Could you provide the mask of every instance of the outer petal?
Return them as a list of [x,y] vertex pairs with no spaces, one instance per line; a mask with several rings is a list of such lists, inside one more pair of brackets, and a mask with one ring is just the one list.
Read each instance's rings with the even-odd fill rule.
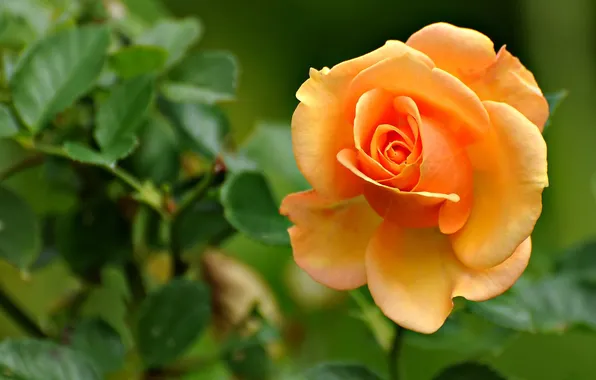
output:
[[410,97],[415,101],[423,114],[427,112],[440,113],[439,119],[455,119],[460,123],[446,123],[449,128],[458,128],[454,131],[462,140],[471,141],[479,139],[489,128],[488,116],[477,95],[459,80],[450,74],[440,69],[431,69],[410,53],[398,57],[386,59],[364,70],[354,78],[349,90],[348,109],[352,109],[362,94],[374,88],[380,88],[397,95],[402,95]]
[[495,63],[491,66],[481,75],[474,75],[464,80],[478,95],[481,100],[490,100],[504,102],[512,106],[518,110],[537,126],[542,131],[549,116],[549,106],[538,85],[532,73],[525,68],[517,58],[513,56],[503,47],[499,52]]
[[371,237],[381,221],[380,217],[372,210],[364,198],[360,197],[338,203],[329,202],[312,190],[304,192],[291,194],[284,199],[281,206],[281,213],[288,216],[295,225],[289,229],[290,236],[296,263],[310,275],[315,280],[329,287],[342,290],[358,288],[366,283],[366,276],[364,258],[367,245]]
[[296,95],[300,102],[292,118],[292,135],[296,160],[299,168],[305,177],[315,190],[328,198],[343,199],[357,195],[361,190],[354,187],[356,180],[347,170],[337,163],[335,156],[341,149],[354,147],[352,126],[354,107],[346,114],[345,98],[347,89],[353,78],[361,71],[384,59],[409,53],[417,57],[423,66],[433,68],[433,62],[423,54],[398,41],[388,41],[384,46],[372,52],[357,58],[340,63],[332,68],[319,71],[311,69],[309,79],[301,86]]
[[531,233],[542,209],[542,191],[548,185],[546,144],[538,129],[518,111],[507,104],[488,101],[484,103],[491,118],[493,128],[484,141],[469,148],[470,158],[475,170],[474,183],[474,204],[468,221],[462,229],[452,236],[453,247],[457,256],[466,266],[474,268],[491,268],[503,262],[512,255],[514,251]]
[[469,300],[476,301],[484,301],[495,297],[501,294],[512,286],[519,278],[527,267],[530,258],[532,247],[531,238],[527,238],[506,261],[490,269],[475,271],[467,268],[458,278],[453,294],[455,296],[462,296]]
[[490,38],[479,32],[471,29],[463,28],[446,23],[436,23],[425,27],[411,36],[406,43],[408,45],[428,55],[435,63],[440,68],[452,74],[457,77],[461,78],[470,73],[483,70],[493,63],[495,59],[494,45]]
[[490,269],[478,271],[467,268],[458,261],[454,254],[448,237],[435,229],[404,229],[392,223],[385,221],[377,231],[371,241],[366,254],[366,266],[369,288],[376,303],[386,315],[400,325],[412,330],[424,333],[433,333],[441,327],[453,307],[452,297],[461,296],[474,301],[486,300],[502,293],[514,284],[526,267],[530,256],[531,244],[529,239],[523,242],[509,259],[500,265]]
[[451,247],[448,240],[434,229],[403,229],[385,220],[371,241],[366,254],[366,267],[370,292],[376,303],[387,316],[398,324],[408,329],[424,333],[433,333],[441,327],[453,308],[451,297],[455,284],[451,271],[452,259]]

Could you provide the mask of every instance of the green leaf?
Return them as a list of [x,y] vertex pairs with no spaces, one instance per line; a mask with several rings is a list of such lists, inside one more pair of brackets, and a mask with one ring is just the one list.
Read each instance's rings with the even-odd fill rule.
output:
[[469,304],[470,310],[484,317],[498,325],[515,330],[536,333],[559,333],[576,326],[585,326],[596,329],[596,293],[593,288],[580,283],[578,279],[562,275],[550,277],[534,282],[528,280],[522,277],[512,289],[503,295],[488,301]]
[[66,347],[47,341],[28,339],[22,339],[16,340],[8,339],[0,343],[0,368],[4,374],[10,373],[13,378],[25,380],[63,380],[67,379],[88,380],[98,380],[102,379],[99,372],[95,367],[93,362],[83,354]]
[[6,47],[18,49],[36,37],[36,32],[27,22],[24,18],[9,13],[0,9],[0,47]]
[[569,250],[557,260],[556,267],[557,273],[564,274],[570,277],[585,281],[596,285],[596,241],[588,241],[573,247]]
[[99,276],[101,280],[101,285],[96,287],[92,288],[81,308],[81,316],[88,318],[98,318],[105,322],[118,332],[125,346],[129,349],[132,345],[132,335],[127,323],[128,313],[128,303],[131,298],[130,290],[126,279],[121,269],[114,267],[107,266],[102,268]]
[[134,137],[153,99],[154,81],[153,77],[148,75],[133,78],[126,81],[114,89],[110,95],[99,107],[96,117],[96,127],[94,135],[102,151],[108,150],[115,145],[120,144],[122,140],[129,141]]
[[20,20],[23,20],[33,33],[36,38],[44,34],[51,25],[52,13],[52,9],[49,8],[48,5],[36,0],[3,0],[0,4],[0,13],[5,13]]
[[185,250],[195,248],[200,251],[205,247],[212,244],[216,244],[231,234],[235,230],[228,222],[224,216],[224,210],[220,203],[214,200],[208,199],[204,199],[190,206],[179,218],[176,222],[176,227],[175,232],[181,245]]
[[178,177],[181,165],[179,157],[180,151],[178,139],[170,123],[161,114],[154,114],[144,123],[139,132],[139,138],[140,142],[139,147],[135,152],[131,158],[135,174],[142,179],[150,179],[156,184],[160,185],[166,183],[175,181]]
[[504,377],[491,368],[483,364],[468,362],[455,365],[444,370],[437,376],[433,380],[506,380]]
[[37,217],[28,204],[24,202],[21,198],[12,192],[4,188],[0,187],[0,258],[5,260],[19,268],[23,269],[32,264],[41,250],[41,229]]
[[118,75],[123,78],[130,78],[141,75],[157,73],[164,68],[168,57],[168,52],[161,47],[151,46],[128,46],[121,49],[116,52],[110,57],[109,62],[111,66]]
[[18,132],[18,127],[8,108],[0,103],[0,138],[5,138],[15,136]]
[[235,98],[239,73],[238,63],[235,57],[228,52],[218,51],[194,53],[185,58],[179,65],[172,70],[169,77],[171,81],[163,86],[164,95],[174,102],[192,102],[210,104],[222,101],[229,101]]
[[170,363],[184,353],[201,334],[209,324],[211,314],[209,289],[205,285],[184,279],[176,279],[150,294],[143,302],[139,311],[139,318],[137,326],[137,341],[140,354],[146,366],[150,368],[159,367]]
[[290,226],[289,220],[280,215],[270,189],[265,179],[261,174],[253,172],[241,172],[230,175],[222,187],[221,192],[221,202],[224,207],[226,217],[230,224],[243,233],[256,240],[267,244],[278,245],[284,245],[289,244],[289,237],[287,230]]
[[132,153],[138,145],[138,140],[133,136],[128,136],[121,139],[104,151],[98,152],[84,145],[77,142],[65,142],[63,149],[65,154],[71,159],[85,164],[112,167],[116,164],[116,162],[126,157]]
[[545,129],[550,126],[552,117],[557,108],[559,107],[562,102],[568,95],[568,90],[561,90],[556,92],[544,95],[548,103],[549,107],[549,117],[545,125]]
[[222,152],[225,138],[229,131],[229,125],[224,113],[218,107],[199,104],[170,104],[167,110],[175,124],[191,148],[200,154],[210,159],[214,159]]
[[369,369],[361,365],[355,364],[329,363],[325,363],[311,369],[305,373],[305,380],[381,380],[381,378]]
[[467,355],[477,355],[490,352],[500,352],[506,343],[510,342],[515,335],[514,331],[498,326],[475,315],[461,311],[455,313],[450,316],[439,330],[433,334],[423,334],[408,330],[404,330],[405,340],[407,344],[430,350],[442,350],[456,352]]
[[256,345],[254,344],[232,350],[224,354],[223,359],[226,363],[231,371],[235,374],[237,378],[245,380],[267,380],[271,379],[272,363],[265,348],[261,345]]
[[39,132],[46,123],[59,112],[70,106],[77,99],[93,86],[101,71],[110,40],[109,30],[105,27],[91,26],[86,26],[76,29],[62,30],[39,41],[28,50],[22,58],[11,78],[11,83],[14,104],[22,120],[34,133]]
[[71,345],[78,351],[84,353],[95,362],[97,367],[104,373],[112,372],[123,367],[125,359],[126,351],[121,338],[117,331],[103,320],[95,318],[81,320],[75,328],[71,338]]
[[164,49],[168,52],[168,58],[166,63],[166,67],[170,67],[180,61],[188,49],[200,39],[203,29],[201,22],[195,18],[187,18],[180,20],[166,20],[158,22],[153,28],[147,31],[136,40],[137,45],[147,45],[160,47]]
[[59,252],[73,272],[86,278],[98,278],[102,267],[108,264],[117,264],[122,263],[129,258],[132,250],[130,239],[130,227],[115,204],[108,199],[102,199],[94,202],[85,202],[82,209],[73,211],[67,214],[59,216],[56,221],[55,232],[56,246]]
[[282,196],[292,192],[296,192],[306,190],[311,187],[305,179],[298,169],[293,152],[291,133],[291,128],[287,125],[277,125],[269,123],[259,123],[249,137],[242,146],[241,153],[256,163],[260,169],[264,172],[267,178],[272,184],[278,195]]

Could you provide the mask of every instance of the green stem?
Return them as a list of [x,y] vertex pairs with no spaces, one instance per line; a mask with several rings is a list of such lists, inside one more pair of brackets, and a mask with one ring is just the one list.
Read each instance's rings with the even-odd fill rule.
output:
[[12,320],[16,322],[20,327],[31,335],[38,338],[44,338],[47,336],[34,321],[20,309],[8,294],[0,286],[0,306]]
[[180,202],[177,208],[176,213],[178,215],[182,214],[198,200],[204,197],[208,190],[214,177],[214,168],[210,168],[204,175],[200,182],[191,190],[190,190]]
[[395,326],[395,332],[391,347],[389,354],[388,363],[390,380],[400,380],[399,365],[399,359],[403,343],[404,329],[398,325]]
[[368,325],[377,342],[386,352],[390,350],[391,346],[392,324],[386,317],[384,317],[376,305],[372,304],[358,289],[348,292],[361,311],[361,317]]
[[8,179],[14,175],[19,173],[30,168],[36,167],[44,162],[44,156],[40,154],[37,154],[26,158],[18,162],[14,165],[1,172],[0,173],[0,183]]

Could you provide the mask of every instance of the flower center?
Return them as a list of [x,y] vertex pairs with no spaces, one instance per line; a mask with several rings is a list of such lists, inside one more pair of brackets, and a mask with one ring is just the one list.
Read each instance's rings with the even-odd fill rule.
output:
[[390,160],[397,164],[403,163],[407,158],[410,155],[411,151],[403,142],[397,141],[392,141],[385,149],[385,156]]

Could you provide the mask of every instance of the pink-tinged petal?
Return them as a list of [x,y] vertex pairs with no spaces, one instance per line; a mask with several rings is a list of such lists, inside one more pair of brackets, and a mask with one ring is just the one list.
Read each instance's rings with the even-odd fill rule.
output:
[[324,196],[338,200],[352,197],[360,193],[361,189],[355,188],[356,178],[336,162],[335,155],[344,148],[354,148],[353,127],[355,104],[347,110],[345,102],[346,92],[352,80],[358,73],[384,59],[409,54],[416,56],[420,63],[428,68],[434,67],[432,61],[423,54],[398,41],[388,41],[385,45],[374,51],[357,58],[340,63],[332,68],[319,71],[311,69],[309,78],[299,89],[296,95],[300,102],[292,118],[292,136],[295,156],[299,169],[314,189]]
[[536,81],[532,73],[524,67],[518,59],[512,55],[504,47],[499,51],[495,63],[486,70],[480,74],[473,75],[464,80],[478,95],[481,100],[489,100],[507,103],[515,108],[523,114],[531,121],[542,131],[549,116],[549,108],[548,103]]
[[420,167],[420,180],[414,188],[415,191],[425,191],[437,193],[456,193],[460,198],[459,202],[446,202],[441,208],[439,215],[439,226],[442,233],[451,234],[462,228],[470,215],[473,201],[473,171],[465,147],[456,140],[455,135],[437,121],[430,118],[423,117],[420,127],[421,138],[423,147],[422,154],[423,158]]
[[474,30],[455,26],[451,24],[441,22],[429,25],[416,32],[407,40],[406,44],[426,54],[433,60],[437,67],[446,71],[457,77],[461,78],[468,74],[483,70],[493,63],[496,56],[493,43],[486,35]]
[[530,235],[542,210],[542,191],[548,185],[546,144],[540,132],[535,125],[514,108],[504,103],[485,101],[485,106],[490,115],[493,127],[482,142],[469,147],[469,155],[474,171],[474,204],[466,225],[451,237],[455,252],[460,261],[468,267],[481,269],[494,267],[508,259],[519,245]]
[[385,315],[401,326],[411,330],[423,333],[433,333],[441,327],[453,308],[452,295],[455,284],[451,269],[453,257],[448,239],[434,229],[404,229],[386,220],[377,231],[371,241],[366,254],[366,267],[369,289],[376,303]]
[[441,204],[446,200],[455,202],[459,201],[459,197],[455,194],[445,194],[426,192],[403,192],[398,189],[376,181],[364,174],[359,167],[358,156],[358,152],[348,149],[340,152],[337,157],[338,161],[361,179],[364,187],[364,195],[374,210],[382,217],[392,221],[404,227],[410,227],[415,228],[428,227],[437,225],[439,212]]
[[462,296],[470,300],[479,301],[490,299],[502,293],[512,286],[521,275],[526,267],[530,256],[531,247],[530,238],[526,239],[504,263],[486,270],[475,270],[465,267],[455,256],[448,237],[435,229],[405,229],[385,220],[372,238],[366,253],[366,268],[369,288],[376,303],[387,316],[398,324],[406,328],[423,333],[433,333],[441,327],[453,308],[452,297]]
[[362,196],[340,202],[334,202],[323,198],[313,190],[305,192],[290,194],[283,200],[280,211],[283,215],[287,215],[294,224],[289,230],[290,237],[296,263],[315,280],[329,287],[340,290],[353,289],[366,284],[366,274],[364,260],[367,245],[374,232],[381,222],[381,218],[373,211]]
[[529,237],[521,243],[510,257],[502,263],[490,269],[475,271],[471,269],[466,269],[459,277],[453,293],[454,296],[461,296],[473,301],[484,301],[495,297],[501,294],[511,287],[519,278],[527,267],[530,258],[532,247],[531,238]]
[[423,114],[430,112],[439,115],[438,119],[452,119],[458,121],[446,123],[447,127],[454,128],[459,140],[472,141],[479,140],[490,126],[488,116],[477,95],[458,79],[445,71],[436,68],[431,69],[412,54],[405,54],[399,57],[386,59],[364,70],[355,77],[349,89],[347,108],[352,109],[361,95],[375,88],[379,88],[397,95],[410,96],[417,104]]

